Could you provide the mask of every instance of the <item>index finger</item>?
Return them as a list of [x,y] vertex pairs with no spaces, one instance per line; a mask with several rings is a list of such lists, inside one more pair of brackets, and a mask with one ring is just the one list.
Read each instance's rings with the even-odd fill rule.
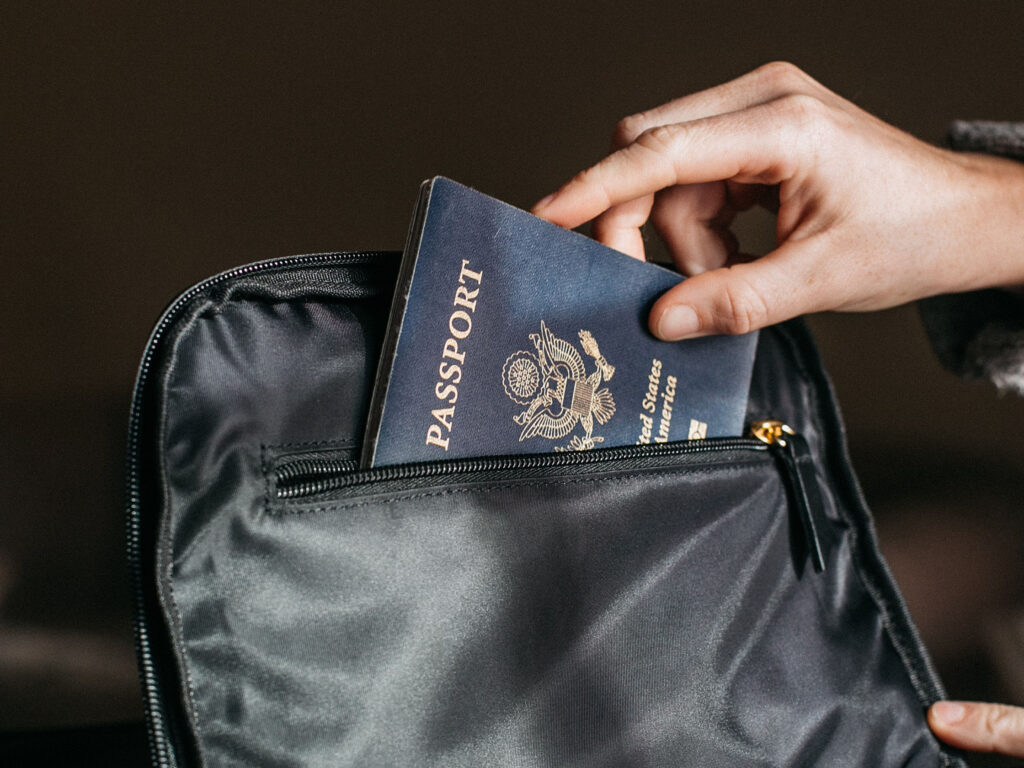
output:
[[614,206],[654,193],[669,186],[731,179],[744,183],[776,184],[793,175],[797,150],[797,133],[793,129],[813,106],[809,102],[820,104],[812,97],[797,94],[739,111],[672,125],[659,126],[643,133],[631,144],[609,155],[595,165],[579,173],[557,191],[534,207],[533,213],[567,228],[576,227]]

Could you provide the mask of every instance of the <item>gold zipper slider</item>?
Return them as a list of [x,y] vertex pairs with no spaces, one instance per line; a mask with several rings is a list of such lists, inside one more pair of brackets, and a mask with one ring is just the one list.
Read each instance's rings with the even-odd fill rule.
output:
[[755,438],[766,444],[771,445],[778,444],[785,446],[787,441],[785,436],[790,436],[795,435],[795,431],[786,424],[778,420],[761,420],[752,422],[750,426],[750,436]]
[[766,444],[778,458],[789,486],[803,532],[807,553],[816,572],[825,571],[825,553],[821,536],[827,529],[828,521],[825,515],[811,451],[805,439],[782,421],[776,420],[753,421],[750,426],[751,436]]

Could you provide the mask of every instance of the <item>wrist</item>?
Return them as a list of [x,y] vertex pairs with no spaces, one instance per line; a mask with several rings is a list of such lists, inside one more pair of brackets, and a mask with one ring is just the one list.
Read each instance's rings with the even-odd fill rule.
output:
[[989,155],[962,154],[956,156],[964,170],[965,183],[959,185],[959,208],[954,225],[959,253],[952,255],[961,272],[961,284],[953,290],[963,291],[987,288],[1001,288],[1019,292],[1024,291],[1024,163]]

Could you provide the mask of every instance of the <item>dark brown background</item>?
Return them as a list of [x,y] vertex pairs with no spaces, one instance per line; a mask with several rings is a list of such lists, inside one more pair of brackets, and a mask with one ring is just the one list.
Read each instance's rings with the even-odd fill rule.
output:
[[[254,10],[253,4],[26,3],[0,11],[0,110],[2,116],[0,216],[0,729],[139,718],[122,550],[122,460],[130,387],[151,323],[177,291],[216,271],[258,259],[318,250],[401,247],[419,180],[439,172],[525,207],[605,152],[615,122],[622,116],[733,77],[771,59],[789,59],[864,108],[927,140],[940,140],[950,118],[1024,119],[1024,90],[1020,86],[1024,2],[942,4],[845,3],[590,2],[582,3],[389,4],[351,2]],[[1024,680],[991,674],[990,625],[1021,600],[1023,400],[997,397],[990,386],[964,384],[938,369],[911,306],[867,316],[823,316],[813,320],[845,408],[852,447],[892,563],[954,695],[996,696],[1024,703]],[[770,246],[770,222],[755,217],[741,228],[748,249]]]

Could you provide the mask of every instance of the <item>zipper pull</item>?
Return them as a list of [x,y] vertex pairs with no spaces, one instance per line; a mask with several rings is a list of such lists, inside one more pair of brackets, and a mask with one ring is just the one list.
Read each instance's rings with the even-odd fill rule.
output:
[[750,428],[750,435],[768,445],[780,461],[792,493],[802,525],[806,545],[815,571],[821,573],[826,568],[817,521],[822,515],[822,502],[813,466],[813,458],[806,440],[783,422],[775,420],[754,421]]

